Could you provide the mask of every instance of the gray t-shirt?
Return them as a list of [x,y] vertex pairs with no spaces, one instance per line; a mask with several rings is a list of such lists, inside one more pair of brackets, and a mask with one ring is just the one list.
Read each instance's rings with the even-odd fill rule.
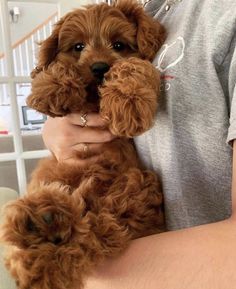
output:
[[230,216],[231,208],[232,148],[229,143],[236,137],[236,51],[235,47],[236,39],[236,0],[189,0],[175,1],[168,12],[165,11],[166,1],[160,0],[153,0],[147,4],[146,9],[152,16],[162,22],[167,31],[167,39],[155,59],[154,64],[161,72],[162,81],[159,102],[159,108],[153,128],[142,136],[136,138],[135,141],[140,157],[148,168],[154,169],[160,176],[162,181],[165,201],[166,218],[168,229],[172,230],[221,220]]

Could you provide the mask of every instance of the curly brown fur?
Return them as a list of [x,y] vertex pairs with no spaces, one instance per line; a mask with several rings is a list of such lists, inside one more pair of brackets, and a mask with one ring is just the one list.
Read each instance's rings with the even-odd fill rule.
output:
[[[95,63],[102,62],[112,67],[114,63],[118,60],[134,56],[146,60],[151,61],[164,40],[165,35],[163,27],[143,12],[143,8],[134,1],[130,0],[124,1],[118,1],[113,8],[105,4],[95,5],[88,6],[86,10],[76,10],[68,14],[58,22],[52,34],[47,40],[42,43],[40,51],[37,69],[33,71],[34,83],[33,82],[32,92],[27,101],[28,105],[43,113],[53,116],[59,116],[64,115],[70,112],[83,110],[92,109],[93,102],[97,100],[96,96],[99,79],[95,79],[91,72],[91,66]],[[79,43],[86,43],[86,48],[82,51],[75,51],[74,46]],[[118,42],[124,43],[124,48],[120,51],[116,50],[111,46]],[[156,86],[155,79],[152,84]]]
[[[19,289],[81,289],[85,278],[104,258],[115,256],[127,247],[132,239],[159,232],[164,229],[163,202],[159,180],[154,173],[143,169],[135,151],[131,138],[144,132],[151,127],[156,112],[160,81],[159,74],[150,63],[163,41],[165,36],[163,27],[144,13],[142,7],[133,0],[119,0],[112,7],[105,4],[87,6],[86,9],[76,10],[68,14],[60,20],[49,38],[42,43],[39,55],[38,66],[32,73],[32,92],[28,99],[28,105],[39,111],[51,116],[62,116],[72,112],[98,112],[109,121],[108,127],[118,138],[103,145],[97,161],[91,165],[65,164],[57,162],[54,157],[42,160],[32,175],[27,194],[18,200],[11,203],[6,207],[5,222],[1,230],[1,238],[12,246],[7,258],[7,266],[17,283]],[[74,157],[85,158],[84,153],[77,152]],[[102,64],[104,71],[96,70]]]
[[157,97],[159,90],[159,77],[154,67],[147,61],[132,57],[125,60],[120,60],[115,63],[107,74],[104,84],[99,89],[101,95],[100,110],[101,115],[106,119],[111,120],[109,126],[112,133],[119,136],[132,137],[140,134],[147,130],[151,127],[157,108]]

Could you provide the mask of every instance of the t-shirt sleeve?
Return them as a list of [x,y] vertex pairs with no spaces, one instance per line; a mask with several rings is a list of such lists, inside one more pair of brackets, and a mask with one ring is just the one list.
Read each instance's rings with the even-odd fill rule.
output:
[[233,140],[236,139],[236,87],[234,90],[231,106],[230,116],[229,125],[228,133],[227,138],[227,143],[231,145]]
[[236,137],[236,34],[234,38],[232,41],[231,46],[231,50],[230,48],[232,55],[231,62],[229,68],[229,75],[228,84],[229,98],[230,112],[229,125],[227,139],[227,143],[232,144],[232,142]]

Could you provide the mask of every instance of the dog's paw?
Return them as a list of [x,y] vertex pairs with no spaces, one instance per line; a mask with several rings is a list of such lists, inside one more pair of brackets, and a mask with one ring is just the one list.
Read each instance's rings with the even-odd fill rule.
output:
[[3,240],[20,248],[26,248],[32,245],[37,245],[48,242],[57,245],[63,244],[69,241],[73,233],[73,230],[78,219],[78,209],[76,209],[71,197],[68,192],[67,187],[59,185],[56,183],[52,183],[48,185],[43,184],[38,188],[37,192],[32,192],[24,197],[13,202],[6,207],[5,222],[2,228],[2,238]]
[[132,137],[140,134],[147,130],[151,127],[156,111],[159,92],[160,79],[158,71],[154,68],[150,62],[133,57],[117,61],[105,76],[105,82],[99,89],[101,97],[100,110],[101,116],[110,121],[109,127],[113,134],[119,136]]
[[76,111],[80,111],[86,100],[86,96],[87,94],[83,83],[76,68],[72,66],[67,67],[63,66],[60,62],[56,63],[52,63],[47,69],[43,70],[36,75],[32,82],[32,89],[31,93],[27,99],[27,105],[32,108],[40,112],[53,117],[58,116],[63,116],[69,113]]

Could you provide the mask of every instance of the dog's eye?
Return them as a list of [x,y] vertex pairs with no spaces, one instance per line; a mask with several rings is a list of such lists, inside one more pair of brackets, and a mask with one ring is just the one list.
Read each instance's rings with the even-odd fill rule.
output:
[[74,45],[74,50],[78,52],[82,51],[85,47],[86,46],[82,43],[78,43]]
[[113,44],[113,49],[117,50],[115,51],[120,51],[124,50],[126,46],[125,45],[123,42],[118,41],[114,43]]

